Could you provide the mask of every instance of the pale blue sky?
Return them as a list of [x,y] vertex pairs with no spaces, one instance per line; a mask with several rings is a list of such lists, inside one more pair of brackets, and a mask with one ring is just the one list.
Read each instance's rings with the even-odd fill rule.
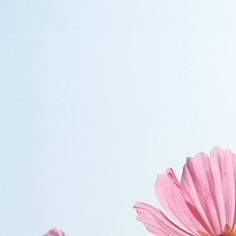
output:
[[0,47],[0,105],[1,109],[0,124],[0,234],[6,236],[40,236],[54,225],[61,226],[69,236],[140,236],[149,235],[141,224],[135,221],[135,213],[132,207],[135,201],[143,201],[158,205],[153,188],[156,174],[171,166],[180,174],[186,156],[202,151],[208,152],[216,144],[236,152],[236,24],[236,1],[149,0],[145,1],[136,0],[66,1],[43,0],[39,1],[10,1],[0,1],[0,26],[1,30]]

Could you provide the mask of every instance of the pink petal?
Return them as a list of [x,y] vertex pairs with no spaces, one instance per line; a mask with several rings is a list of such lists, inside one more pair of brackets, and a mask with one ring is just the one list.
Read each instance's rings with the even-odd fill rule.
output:
[[186,229],[195,234],[197,234],[197,231],[201,231],[203,232],[207,231],[206,227],[204,227],[204,224],[201,224],[202,220],[198,213],[197,215],[195,211],[191,211],[184,198],[183,199],[182,191],[179,185],[176,181],[177,178],[175,176],[173,171],[172,169],[171,175],[169,175],[169,171],[167,171],[167,175],[160,175],[157,177],[156,186],[155,184],[157,197],[158,198],[160,202],[166,210],[174,219],[179,224]]
[[193,236],[193,235],[187,232],[176,225],[169,220],[160,210],[148,205],[144,203],[136,203],[134,207],[136,209],[138,216],[137,214],[137,219],[143,223],[150,232],[156,235],[161,236]]
[[159,175],[156,182],[156,193],[158,198],[163,206],[174,219],[178,223],[184,228],[180,228],[173,223],[159,210],[142,203],[138,203],[135,205],[138,215],[138,220],[142,221],[150,232],[160,236],[174,236],[193,235],[182,229],[186,229],[196,235],[223,235],[230,232],[235,227],[236,223],[236,155],[227,150],[223,150],[217,147],[212,150],[209,158],[206,154],[202,153],[197,154],[194,158],[188,158],[184,167],[182,177],[180,183],[177,179],[172,169],[168,169],[165,175]]
[[65,233],[60,229],[55,227],[55,228],[52,229],[48,231],[48,233],[43,236],[65,236]]
[[188,158],[183,171],[181,182],[181,187],[185,200],[195,207],[201,216],[203,224],[209,227],[210,233],[216,235],[222,233],[219,220],[218,213],[216,206],[216,198],[214,192],[213,185],[214,187],[214,182],[211,170],[210,162],[208,157],[205,153],[200,153],[193,158]]
[[214,235],[221,234],[226,224],[232,227],[235,221],[235,187],[236,163],[232,153],[228,151],[224,151],[216,147],[211,152],[210,159],[205,153],[201,153],[192,158],[188,158],[183,173],[181,181],[181,187],[186,201],[195,206],[202,218],[205,224],[209,226]]
[[172,168],[168,168],[166,171],[166,175],[178,186],[179,186],[179,182],[175,174],[173,169]]
[[216,200],[219,211],[219,216],[221,224],[223,230],[227,223],[232,228],[235,224],[235,193],[236,183],[235,179],[236,175],[236,163],[235,156],[228,150],[223,150],[217,147],[212,150],[210,157],[211,167],[215,185],[215,190]]

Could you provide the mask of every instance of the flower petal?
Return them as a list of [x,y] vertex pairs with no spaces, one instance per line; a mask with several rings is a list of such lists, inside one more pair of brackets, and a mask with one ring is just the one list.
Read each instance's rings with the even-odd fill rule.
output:
[[225,225],[229,225],[232,229],[235,223],[235,197],[236,191],[235,193],[236,183],[235,179],[236,173],[236,162],[235,155],[228,150],[223,150],[216,146],[212,151],[210,155],[210,159],[212,171],[213,176],[215,185],[215,191],[216,201],[218,206],[221,225],[222,229],[224,229]]
[[205,153],[200,153],[193,158],[188,158],[184,168],[180,186],[181,184],[185,200],[197,208],[204,221],[212,230],[215,236],[223,232],[225,225],[233,226],[235,221],[235,191],[236,161],[233,155],[230,151],[224,151],[217,147],[211,151],[210,159]]
[[184,198],[183,199],[182,191],[179,185],[176,181],[177,178],[173,176],[174,172],[172,170],[171,174],[171,178],[167,171],[167,175],[159,175],[157,178],[156,185],[155,185],[157,197],[162,205],[165,209],[174,219],[174,220],[186,229],[195,234],[197,234],[197,231],[202,231],[202,232],[206,231],[206,229],[201,223],[201,219],[198,214],[194,214],[196,213],[195,211],[191,211]]
[[137,214],[137,219],[142,222],[143,222],[147,229],[152,233],[159,236],[193,236],[193,235],[187,232],[176,225],[172,222],[158,209],[144,203],[136,203],[134,207],[136,209],[138,216]]

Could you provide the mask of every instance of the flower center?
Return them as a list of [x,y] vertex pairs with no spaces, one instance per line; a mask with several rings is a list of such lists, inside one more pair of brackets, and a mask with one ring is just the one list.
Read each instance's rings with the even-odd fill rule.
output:
[[[232,230],[229,225],[226,224],[223,233],[218,236],[236,236],[236,228],[235,226]],[[208,233],[200,232],[199,230],[198,234],[199,232],[199,236],[209,236],[209,235]]]
[[236,228],[231,229],[230,226],[226,224],[223,232],[220,236],[236,236]]

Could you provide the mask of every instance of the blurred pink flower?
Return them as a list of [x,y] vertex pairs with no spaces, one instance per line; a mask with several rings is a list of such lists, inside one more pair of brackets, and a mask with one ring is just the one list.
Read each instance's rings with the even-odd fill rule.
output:
[[137,219],[143,223],[149,231],[155,235],[162,236],[236,236],[236,155],[227,150],[223,150],[215,146],[211,152],[209,158],[205,153],[200,153],[192,158],[188,158],[184,166],[180,183],[177,179],[172,169],[167,169],[166,174],[162,174],[157,176],[155,187],[157,197],[166,211],[173,219],[174,223],[166,217],[162,211],[154,207],[147,204],[138,202],[134,206],[137,211]]
[[65,236],[65,233],[60,229],[55,227],[55,228],[52,229],[48,231],[48,233],[43,236]]

